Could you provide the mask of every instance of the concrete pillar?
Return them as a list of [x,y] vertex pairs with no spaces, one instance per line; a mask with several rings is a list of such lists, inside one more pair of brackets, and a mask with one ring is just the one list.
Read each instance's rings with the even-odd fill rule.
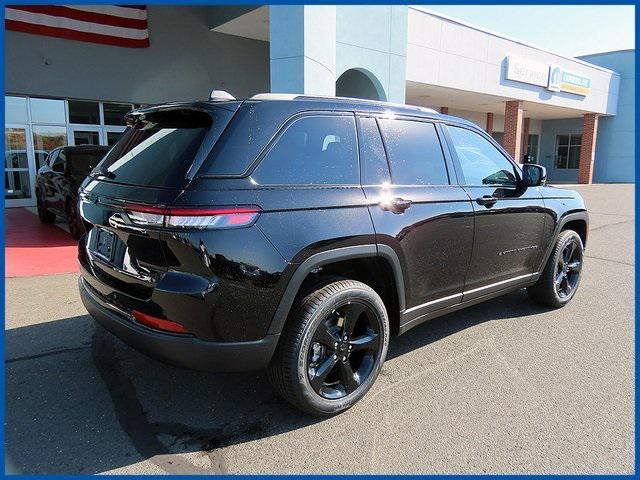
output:
[[504,125],[503,146],[507,152],[511,155],[513,159],[520,163],[522,162],[521,151],[522,153],[522,138],[523,116],[523,101],[514,100],[505,102],[505,114]]
[[489,135],[493,134],[493,125],[494,115],[491,111],[486,114],[486,126],[485,130]]
[[524,118],[522,131],[521,144],[521,158],[518,163],[524,163],[524,156],[527,152],[528,137],[530,128],[530,118]]
[[335,96],[336,69],[336,7],[329,5],[275,5],[269,7],[270,25],[270,71],[271,91],[275,93],[294,93]]
[[440,107],[440,113],[443,114],[448,115],[449,111],[448,107]]
[[597,133],[598,121],[598,115],[594,113],[588,113],[584,115],[583,122],[582,142],[580,152],[578,181],[582,184],[592,184],[594,157],[595,157]]

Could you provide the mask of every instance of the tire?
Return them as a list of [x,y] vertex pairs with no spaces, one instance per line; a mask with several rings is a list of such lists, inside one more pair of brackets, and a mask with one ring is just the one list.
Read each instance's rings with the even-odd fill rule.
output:
[[286,325],[272,361],[267,371],[269,379],[276,390],[282,397],[303,411],[320,416],[329,416],[345,411],[361,399],[374,383],[386,357],[390,333],[387,313],[383,301],[377,293],[367,285],[358,281],[342,279],[316,288],[296,302]]
[[77,209],[76,203],[69,199],[66,203],[66,208],[65,208],[69,230],[70,235],[76,240],[80,238],[84,232],[84,228],[81,222]]
[[536,303],[546,306],[557,308],[563,307],[574,297],[580,282],[584,256],[584,247],[580,237],[574,230],[564,230],[559,234],[552,252],[537,283],[527,289],[530,296]]
[[36,191],[37,209],[39,219],[41,223],[48,224],[54,223],[56,218],[55,214],[49,211],[44,207],[40,191]]

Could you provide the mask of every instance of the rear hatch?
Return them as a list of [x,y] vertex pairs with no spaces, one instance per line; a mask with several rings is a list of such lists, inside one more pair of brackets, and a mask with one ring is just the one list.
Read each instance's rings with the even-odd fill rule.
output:
[[136,110],[127,115],[128,129],[83,183],[79,195],[79,210],[87,233],[81,240],[79,247],[79,258],[86,282],[100,294],[116,305],[121,303],[122,295],[143,301],[150,299],[154,287],[167,269],[159,232],[155,227],[162,224],[163,215],[188,185],[238,108],[239,102],[220,103],[173,104]]

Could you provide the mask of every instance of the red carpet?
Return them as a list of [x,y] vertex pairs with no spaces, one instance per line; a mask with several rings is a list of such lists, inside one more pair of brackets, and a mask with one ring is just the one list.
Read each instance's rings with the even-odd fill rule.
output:
[[67,232],[52,224],[42,224],[36,215],[23,208],[7,208],[5,212],[5,277],[20,277],[46,275],[74,272],[78,272],[77,255],[77,243]]

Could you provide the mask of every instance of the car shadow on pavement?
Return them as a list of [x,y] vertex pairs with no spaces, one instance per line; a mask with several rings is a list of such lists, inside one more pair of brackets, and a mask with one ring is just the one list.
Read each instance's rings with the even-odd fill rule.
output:
[[[6,440],[7,466],[12,471],[32,474],[45,473],[90,474],[121,468],[149,459],[161,470],[171,473],[222,473],[225,469],[215,465],[216,449],[273,436],[302,428],[325,420],[303,414],[279,398],[270,386],[263,372],[235,374],[204,373],[188,371],[164,365],[148,358],[131,349],[93,322],[89,316],[80,316],[6,331],[6,379],[7,383]],[[388,358],[394,358],[427,346],[435,341],[490,320],[502,321],[542,313],[544,309],[533,304],[522,291],[427,322],[403,336],[392,338]],[[180,453],[203,452],[211,461],[206,470],[187,460]],[[66,337],[76,344],[60,348]]]

